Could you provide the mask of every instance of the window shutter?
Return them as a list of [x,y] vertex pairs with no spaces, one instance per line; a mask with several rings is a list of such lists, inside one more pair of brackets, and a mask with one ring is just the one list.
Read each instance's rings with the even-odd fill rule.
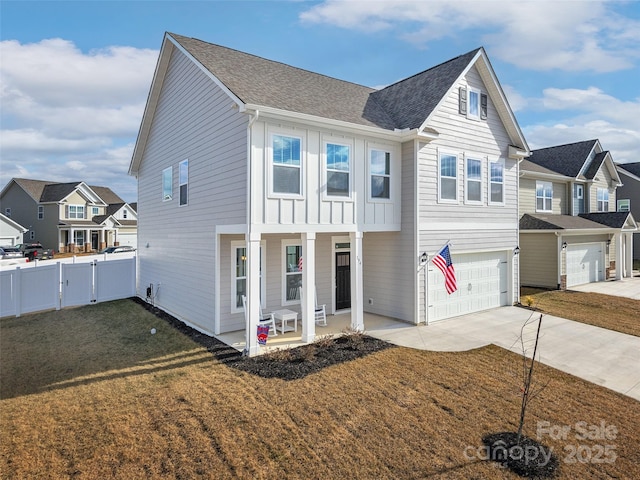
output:
[[481,119],[487,119],[487,95],[485,94],[481,94],[481,110],[480,108],[481,114]]
[[465,87],[459,87],[459,113],[462,114],[466,115],[467,111],[467,92]]
[[69,219],[69,205],[65,205],[65,218]]

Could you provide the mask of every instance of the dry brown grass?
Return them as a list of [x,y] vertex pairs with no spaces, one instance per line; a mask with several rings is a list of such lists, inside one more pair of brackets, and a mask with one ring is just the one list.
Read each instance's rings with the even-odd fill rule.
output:
[[521,292],[521,302],[527,306],[527,297],[532,300],[532,307],[550,315],[561,317],[636,336],[640,336],[640,301],[627,298],[591,293],[572,291],[564,291],[556,290],[552,291],[530,288],[523,288]]
[[[464,457],[466,448],[474,452],[484,434],[515,429],[519,408],[516,374],[521,364],[519,356],[494,346],[461,353],[442,353],[393,348],[322,370],[299,380],[264,379],[226,366],[207,352],[133,302],[126,300],[0,321],[0,397],[0,475],[4,478],[178,478],[255,479],[308,478],[314,479],[519,478],[489,462]],[[599,445],[614,445],[617,458],[614,463],[561,463],[560,478],[640,478],[640,405],[632,399],[541,365],[536,379],[550,384],[530,406],[525,432],[535,438],[537,421],[573,428],[566,439],[541,438],[564,460],[570,449],[582,445],[583,459]],[[616,439],[578,440],[575,429],[577,421],[596,426],[602,421],[617,428]],[[150,336],[151,326],[159,332]]]

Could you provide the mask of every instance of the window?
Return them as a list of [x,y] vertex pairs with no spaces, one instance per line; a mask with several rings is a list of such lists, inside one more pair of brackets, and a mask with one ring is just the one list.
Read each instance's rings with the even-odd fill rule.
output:
[[36,231],[32,230],[30,232],[30,240],[35,240],[35,232]]
[[37,216],[39,220],[43,219],[44,217],[44,206],[39,205],[38,207],[38,211]]
[[439,199],[442,201],[457,201],[457,156],[449,154],[441,153],[439,157]]
[[303,265],[302,250],[302,246],[298,244],[284,244],[284,285],[283,304],[299,303],[299,292],[298,288],[302,285],[302,271]]
[[472,203],[482,203],[482,180],[481,176],[482,164],[481,160],[468,158],[466,160],[466,182],[465,197],[467,202]]
[[370,174],[371,180],[370,197],[373,199],[390,199],[390,156],[390,152],[373,149],[370,152]]
[[584,184],[573,184],[573,216],[578,215],[585,212],[584,207]]
[[609,191],[604,188],[597,188],[597,211],[601,212],[605,212],[609,211]]
[[85,242],[84,235],[84,230],[78,230],[74,232],[74,241],[75,245],[82,246],[83,246]]
[[68,218],[71,219],[84,219],[85,217],[85,206],[83,205],[69,205],[68,208]]
[[5,216],[9,218],[11,217],[11,208],[5,208]]
[[482,120],[487,119],[488,99],[487,95],[478,90],[471,87],[459,87],[459,113],[465,115],[470,119]]
[[99,215],[99,208],[97,207],[92,207],[92,215],[94,216]]
[[[243,310],[242,297],[247,295],[247,263],[246,242],[232,242],[232,249],[234,261],[232,267],[232,276],[233,280],[232,289],[232,312],[237,313]],[[264,242],[261,242],[260,253],[260,269],[259,273],[260,281],[260,297],[261,303],[264,307],[263,293],[264,291],[263,278],[263,273],[264,269],[262,252],[264,247]]]
[[326,194],[329,196],[335,196],[346,197],[350,196],[350,147],[345,145],[326,143],[326,181],[327,185]]
[[128,217],[128,213],[126,209],[123,209],[123,219],[127,219]]
[[490,186],[490,196],[489,203],[494,204],[504,204],[504,163],[501,159],[494,162],[490,162],[489,182]]
[[272,135],[272,164],[273,170],[272,189],[272,193],[279,194],[288,194],[299,195],[302,193],[301,188],[301,139],[296,137],[292,137],[281,135]]
[[630,199],[621,199],[617,201],[617,211],[620,212],[629,212],[630,210]]
[[179,205],[188,205],[188,184],[189,180],[188,167],[188,159],[179,163]]
[[551,182],[537,181],[536,184],[536,211],[552,212],[553,187]]
[[163,201],[167,201],[172,200],[172,167],[168,167],[163,170],[162,175],[162,195]]

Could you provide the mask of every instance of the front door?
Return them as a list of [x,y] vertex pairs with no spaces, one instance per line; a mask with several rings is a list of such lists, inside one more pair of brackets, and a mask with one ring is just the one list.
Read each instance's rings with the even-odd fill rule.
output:
[[91,241],[92,249],[97,251],[99,248],[98,242],[99,240],[99,233],[95,231],[92,231],[91,234]]
[[336,257],[335,260],[336,270],[335,274],[336,280],[336,310],[347,309],[351,307],[350,290],[350,285],[351,281],[350,274],[350,252],[335,252]]

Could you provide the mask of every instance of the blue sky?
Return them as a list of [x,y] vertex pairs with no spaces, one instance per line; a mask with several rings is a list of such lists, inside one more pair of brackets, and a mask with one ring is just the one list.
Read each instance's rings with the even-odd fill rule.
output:
[[598,138],[617,162],[637,161],[640,150],[640,2],[578,1],[407,1],[371,0],[366,2],[334,0],[320,1],[0,1],[0,188],[13,177],[60,181],[84,180],[90,184],[110,187],[127,201],[136,201],[136,181],[126,174],[164,32],[168,31],[208,41],[367,86],[382,87],[484,45],[531,149]]

